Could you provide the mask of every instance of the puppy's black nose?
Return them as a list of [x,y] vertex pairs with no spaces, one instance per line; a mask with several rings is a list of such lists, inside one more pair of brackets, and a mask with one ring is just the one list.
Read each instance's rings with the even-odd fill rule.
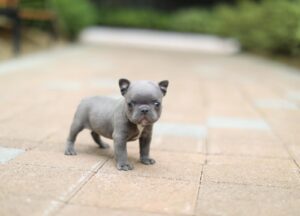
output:
[[141,111],[141,113],[146,114],[148,113],[149,109],[147,108],[142,108]]

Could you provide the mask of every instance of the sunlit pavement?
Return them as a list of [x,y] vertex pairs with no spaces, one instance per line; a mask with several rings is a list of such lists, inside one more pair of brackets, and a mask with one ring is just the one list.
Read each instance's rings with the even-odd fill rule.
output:
[[[245,55],[217,55],[194,52],[133,48],[122,46],[89,46],[79,45],[24,57],[0,64],[0,215],[299,215],[300,205],[300,72],[280,64]],[[78,156],[70,157],[63,154],[65,142],[75,109],[82,97],[94,95],[102,95],[119,96],[118,79],[123,77],[131,80],[148,79],[158,81],[169,78],[170,85],[164,101],[163,115],[155,129],[150,155],[158,162],[152,166],[145,166],[138,162],[138,142],[128,143],[129,159],[134,165],[135,169],[129,172],[116,171],[111,140],[107,140],[111,147],[109,150],[101,150],[93,142],[87,130],[79,135],[76,145]]]

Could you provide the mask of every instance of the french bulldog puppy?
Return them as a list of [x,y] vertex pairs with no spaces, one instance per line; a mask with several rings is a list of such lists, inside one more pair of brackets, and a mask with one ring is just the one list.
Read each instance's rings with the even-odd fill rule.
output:
[[162,109],[162,99],[166,94],[169,82],[166,80],[159,82],[158,84],[151,81],[138,81],[131,83],[126,79],[120,79],[119,84],[120,90],[123,97],[119,99],[98,96],[94,97],[90,97],[82,100],[78,107],[73,120],[67,142],[65,151],[65,155],[76,155],[74,144],[78,133],[84,129],[91,129],[91,135],[94,141],[98,144],[100,148],[106,148],[109,146],[101,140],[101,136],[108,138],[113,139],[114,143],[114,152],[117,165],[117,169],[126,171],[134,169],[128,161],[127,150],[127,142],[139,139],[140,155],[140,162],[147,165],[155,164],[155,160],[149,157],[153,125],[160,117]]

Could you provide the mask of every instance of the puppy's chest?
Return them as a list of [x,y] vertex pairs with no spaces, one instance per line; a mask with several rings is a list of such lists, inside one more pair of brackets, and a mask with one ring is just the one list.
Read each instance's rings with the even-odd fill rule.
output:
[[144,129],[144,127],[140,125],[137,125],[137,129],[134,130],[130,136],[128,140],[130,141],[134,141],[140,138],[141,135]]

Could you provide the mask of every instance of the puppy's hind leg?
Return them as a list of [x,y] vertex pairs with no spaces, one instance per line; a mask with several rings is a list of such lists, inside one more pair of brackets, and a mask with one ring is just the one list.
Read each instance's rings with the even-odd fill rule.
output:
[[65,155],[75,155],[77,154],[74,148],[74,144],[77,136],[79,132],[83,130],[84,128],[84,127],[80,121],[76,120],[74,120],[71,126],[71,127],[68,139],[67,140],[65,151]]
[[91,135],[93,139],[99,146],[99,147],[104,149],[109,148],[109,145],[102,141],[101,138],[96,132],[92,131],[91,134]]

